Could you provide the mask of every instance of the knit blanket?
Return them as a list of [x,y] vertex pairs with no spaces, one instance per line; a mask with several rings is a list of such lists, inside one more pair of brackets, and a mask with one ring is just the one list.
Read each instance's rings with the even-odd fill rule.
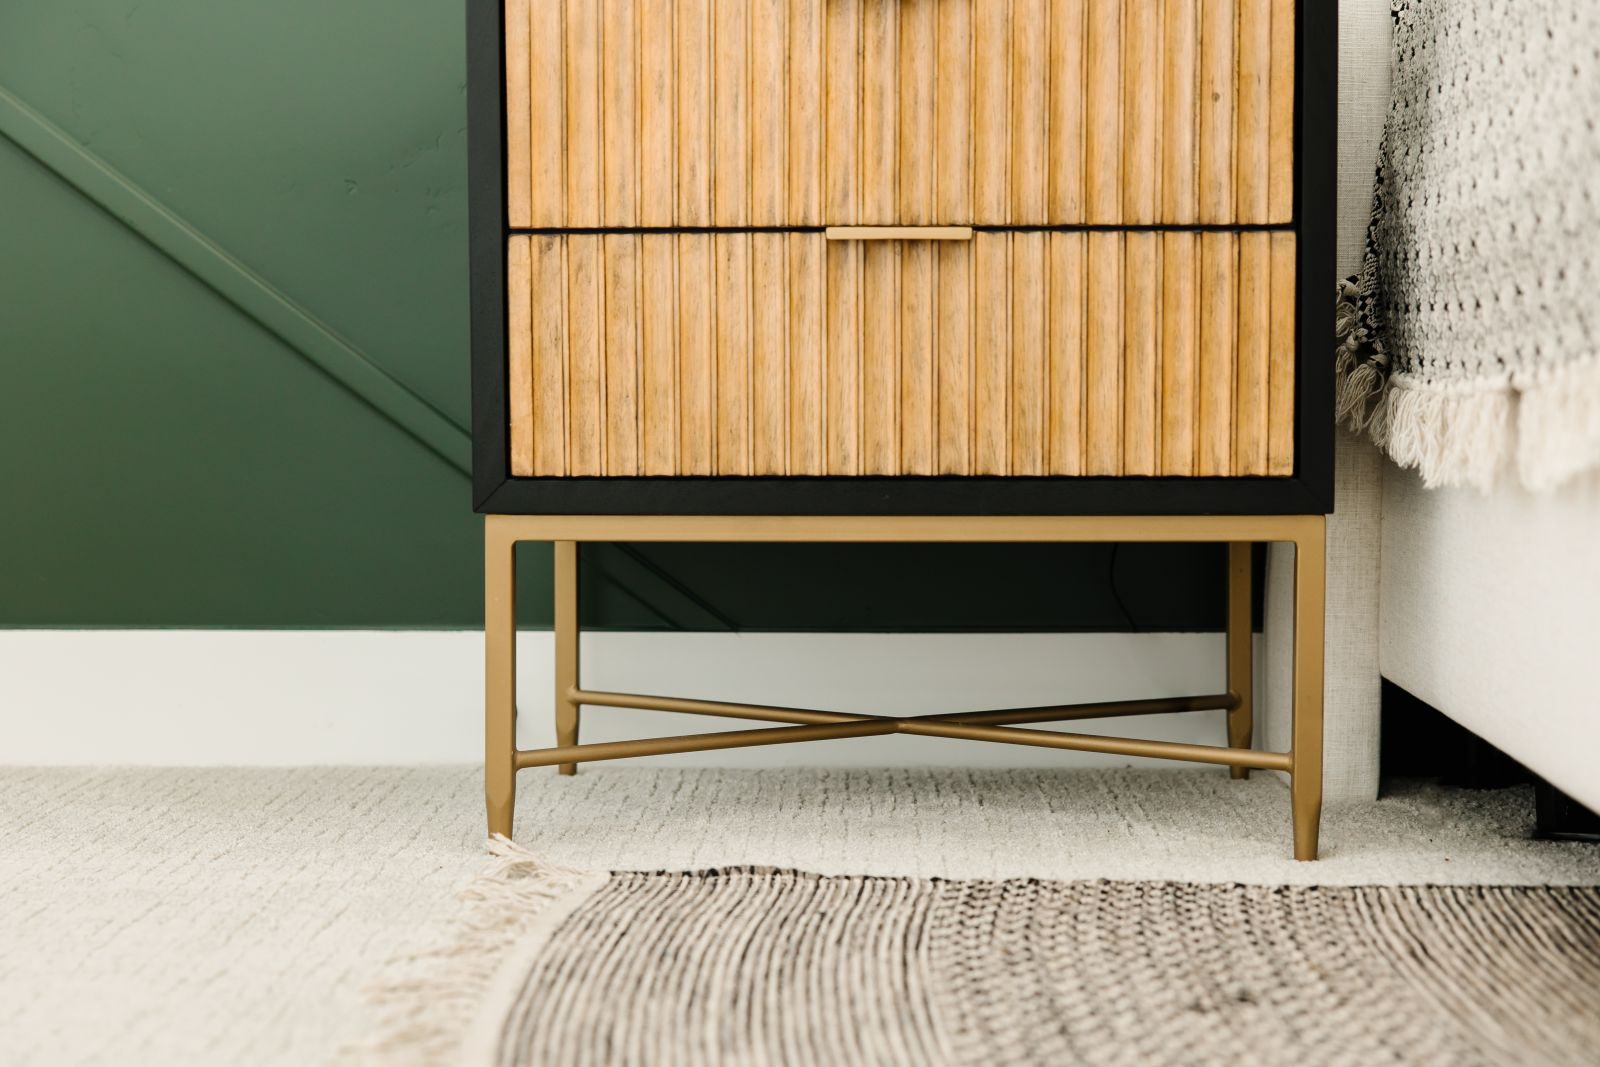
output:
[[1338,316],[1339,418],[1371,435],[1400,465],[1417,467],[1428,486],[1468,484],[1486,489],[1508,475],[1535,489],[1552,487],[1600,464],[1600,106],[1600,2],[1585,0],[1394,0],[1393,98],[1386,123],[1363,271],[1341,286]]

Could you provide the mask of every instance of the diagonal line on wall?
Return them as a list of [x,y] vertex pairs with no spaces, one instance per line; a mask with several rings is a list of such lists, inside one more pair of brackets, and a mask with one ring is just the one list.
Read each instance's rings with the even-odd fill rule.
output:
[[710,601],[673,575],[656,561],[635,546],[624,543],[616,546],[619,550],[685,600],[699,608],[729,631],[736,631],[740,628],[733,619],[714,606]]
[[[0,84],[0,135],[7,138],[101,209],[128,227],[200,282],[279,339],[463,475],[471,475],[470,432],[390,374],[348,340],[38,112]],[[731,629],[734,624],[655,563],[645,568],[672,595]],[[683,622],[610,573],[599,574],[672,627],[684,628]]]
[[95,204],[135,232],[186,271],[464,475],[470,473],[470,436],[467,430],[393,376],[336,331],[127,178],[4,87],[0,85],[0,132]]
[[672,629],[686,629],[682,622],[631,585],[611,573],[606,567],[595,561],[592,554],[581,555],[580,559],[583,569],[616,589],[623,595],[655,616]]

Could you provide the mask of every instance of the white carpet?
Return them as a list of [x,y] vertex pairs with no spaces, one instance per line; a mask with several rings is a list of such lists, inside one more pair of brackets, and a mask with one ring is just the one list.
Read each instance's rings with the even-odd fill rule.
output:
[[[304,1064],[317,1062],[365,1026],[361,989],[396,950],[432,941],[454,914],[453,892],[482,862],[480,780],[474,768],[363,770],[0,770],[0,1032],[6,1064]],[[523,774],[517,839],[552,861],[595,867],[644,868],[760,863],[853,873],[1254,882],[1600,884],[1600,848],[1530,842],[1531,798],[1526,789],[1479,793],[1415,789],[1373,805],[1328,812],[1323,862],[1289,862],[1288,793],[1268,776],[1237,784],[1220,771],[650,771],[599,767],[565,780],[545,771]]]

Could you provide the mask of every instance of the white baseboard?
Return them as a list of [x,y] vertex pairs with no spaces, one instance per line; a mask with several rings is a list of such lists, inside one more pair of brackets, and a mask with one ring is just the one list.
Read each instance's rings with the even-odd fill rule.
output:
[[[254,765],[475,763],[481,759],[482,634],[467,631],[71,631],[0,631],[0,764]],[[583,637],[584,684],[593,688],[892,714],[905,714],[1213,692],[1223,689],[1223,640],[1215,634],[759,634],[591,633]],[[656,762],[700,766],[832,765],[1107,766],[1152,762],[1091,754],[900,736],[656,757]],[[551,744],[551,635],[546,631],[519,634],[519,699],[522,748]],[[583,712],[585,742],[748,727],[753,724],[647,712],[595,708]],[[1072,728],[1212,744],[1224,743],[1222,711],[1145,717],[1120,723],[1079,723]]]

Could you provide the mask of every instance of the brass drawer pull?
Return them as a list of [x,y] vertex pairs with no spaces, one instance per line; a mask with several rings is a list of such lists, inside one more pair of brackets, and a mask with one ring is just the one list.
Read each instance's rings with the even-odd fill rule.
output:
[[969,226],[832,226],[825,229],[825,238],[831,241],[854,240],[928,240],[967,241],[972,239],[973,229]]

